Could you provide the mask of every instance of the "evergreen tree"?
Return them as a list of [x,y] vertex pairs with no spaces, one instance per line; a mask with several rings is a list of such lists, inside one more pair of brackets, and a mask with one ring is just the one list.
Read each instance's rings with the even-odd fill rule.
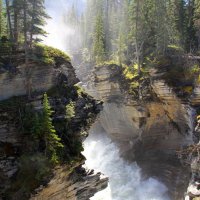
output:
[[[48,19],[49,17],[46,13],[44,3],[46,2],[43,0],[28,0],[29,2],[30,8],[28,12],[28,14],[30,17],[30,26],[28,31],[30,36],[30,45],[32,45],[34,39],[37,43],[37,41],[40,41],[40,39],[36,37],[39,36],[45,36],[46,34],[42,27],[46,24],[45,19]],[[35,35],[35,40],[34,38]]]
[[200,1],[198,0],[194,0],[194,16],[193,20],[195,29],[196,30],[196,34],[198,42],[198,49],[200,49]]
[[3,11],[3,7],[2,0],[0,0],[0,37],[1,37],[3,30],[2,32],[3,28],[2,26],[3,20],[3,13],[2,15]]
[[11,41],[13,42],[13,36],[14,38],[13,33],[12,21],[11,16],[11,8],[10,1],[9,0],[5,0],[6,4],[7,19],[9,30],[9,36]]
[[20,19],[22,19],[21,13],[22,9],[22,0],[13,0],[13,7],[12,5],[13,13],[13,20],[14,18],[13,23],[14,23],[13,26],[13,32],[14,42],[17,48],[18,44],[18,42],[20,34]]
[[[6,6],[7,20],[9,32],[9,37],[11,41],[17,45],[19,41],[19,38],[23,38],[23,40],[25,48],[27,48],[31,47],[33,42],[38,40],[37,36],[46,34],[42,27],[45,25],[45,19],[49,18],[49,17],[46,13],[44,5],[44,0],[12,0],[14,1],[5,0]],[[2,9],[1,6],[0,4],[0,9]]]
[[75,109],[74,104],[71,100],[70,102],[66,107],[66,118],[67,122],[70,122],[71,120],[75,115]]
[[167,25],[169,36],[169,44],[172,44],[181,47],[181,46],[184,47],[185,42],[186,24],[185,15],[186,17],[185,2],[182,0],[173,0],[171,1],[169,0],[167,6]]
[[42,120],[43,132],[42,132],[45,142],[46,146],[45,155],[49,157],[50,157],[51,160],[53,164],[59,163],[58,162],[59,160],[58,153],[57,153],[59,149],[64,147],[62,143],[61,142],[61,138],[59,138],[54,127],[52,123],[52,119],[51,117],[52,113],[50,105],[48,99],[46,92],[44,95],[43,104],[43,122]]
[[186,39],[185,44],[186,50],[187,52],[191,52],[191,53],[197,50],[197,42],[198,42],[197,40],[195,26],[194,17],[195,19],[195,4],[194,0],[188,0],[188,3],[186,7]]
[[129,35],[129,51],[132,52],[133,52],[132,57],[132,62],[136,63],[138,67],[138,73],[140,73],[140,70],[143,62],[143,58],[144,44],[147,38],[148,31],[147,30],[145,24],[144,13],[143,11],[144,5],[143,1],[137,0],[131,0],[129,6],[129,11],[128,9],[129,15],[129,28],[130,26]]
[[93,53],[96,63],[100,63],[104,61],[106,57],[105,46],[105,37],[104,26],[103,22],[102,15],[99,14],[96,18],[95,29],[94,27],[93,44]]
[[125,41],[125,36],[124,34],[120,32],[118,38],[119,39],[117,39],[115,44],[117,48],[116,53],[113,54],[116,55],[116,59],[119,64],[120,65],[124,63],[125,59],[125,53],[127,49],[127,47]]

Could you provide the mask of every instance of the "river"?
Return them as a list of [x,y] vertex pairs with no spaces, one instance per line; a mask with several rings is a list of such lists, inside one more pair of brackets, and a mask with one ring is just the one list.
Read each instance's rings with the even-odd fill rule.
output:
[[135,162],[131,163],[126,162],[122,157],[121,159],[118,148],[108,137],[105,132],[99,133],[97,127],[96,129],[97,124],[94,124],[90,132],[89,136],[84,143],[84,151],[83,153],[87,159],[85,164],[87,168],[93,169],[97,172],[101,172],[105,175],[109,177],[109,187],[106,189],[96,194],[91,200],[169,200],[169,197],[167,195],[167,189],[164,185],[154,178],[150,178],[143,180],[140,168],[138,166]]

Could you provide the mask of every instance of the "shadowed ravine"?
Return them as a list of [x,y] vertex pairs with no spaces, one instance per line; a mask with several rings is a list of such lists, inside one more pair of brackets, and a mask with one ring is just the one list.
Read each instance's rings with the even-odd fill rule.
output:
[[[113,69],[109,66],[104,65],[100,67],[85,64],[81,64],[77,52],[82,35],[68,23],[64,20],[63,16],[67,16],[69,5],[64,3],[60,0],[59,7],[56,2],[51,0],[47,4],[47,9],[52,18],[47,24],[46,29],[49,34],[44,43],[63,50],[73,55],[72,61],[77,73],[77,77],[81,80],[86,92],[95,98],[104,101],[104,109],[100,117],[100,121],[101,125],[106,131],[99,129],[99,122],[92,126],[88,139],[84,143],[85,149],[83,153],[87,159],[86,164],[88,168],[103,173],[109,177],[109,188],[95,195],[91,200],[166,200],[170,199],[167,195],[169,190],[170,197],[177,200],[182,199],[189,180],[189,170],[185,170],[180,164],[176,154],[176,150],[183,146],[192,143],[192,139],[191,134],[187,134],[190,124],[190,116],[187,109],[176,96],[172,89],[160,78],[158,81],[159,74],[153,69],[151,73],[151,93],[146,92],[147,97],[155,94],[159,98],[145,103],[137,102],[126,95],[127,91],[122,92],[119,66]],[[138,160],[138,165],[135,163],[127,163],[124,159],[126,158],[131,161]],[[152,177],[155,177],[162,181],[167,187],[157,180]],[[83,6],[77,4],[79,12]],[[144,176],[153,178],[143,179]]]
[[161,183],[155,179],[151,178],[144,180],[143,181],[141,171],[135,162],[133,163],[128,163],[121,158],[117,147],[108,137],[104,131],[100,132],[99,130],[98,123],[93,125],[90,131],[90,135],[84,143],[84,150],[83,154],[87,157],[86,166],[87,167],[96,171],[100,171],[109,177],[109,187],[101,192],[97,193],[91,200],[124,200],[122,199],[131,200],[167,200],[171,199],[167,195],[167,188]]

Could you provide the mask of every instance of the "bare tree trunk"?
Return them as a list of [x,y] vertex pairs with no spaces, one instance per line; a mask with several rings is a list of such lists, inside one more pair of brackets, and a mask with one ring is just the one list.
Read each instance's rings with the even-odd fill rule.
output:
[[19,10],[17,0],[16,0],[13,2],[14,8],[14,38],[15,46],[17,49],[18,44],[19,32],[19,28],[18,30],[19,26],[18,28],[19,24],[18,18],[19,16]]
[[44,137],[45,143],[45,156],[47,156],[47,145],[48,147],[47,137],[46,136]]
[[139,1],[141,0],[137,0],[136,5],[136,20],[135,24],[136,22],[135,27],[136,35],[135,39],[136,47],[136,60],[138,67],[138,74],[142,73],[141,72],[140,60],[140,56],[139,41],[138,29],[139,17]]
[[106,0],[106,6],[105,4],[106,8],[106,12],[105,15],[106,19],[105,24],[105,31],[106,35],[105,33],[106,41],[106,52],[109,52],[110,46],[110,39],[109,24],[109,0]]
[[24,0],[23,6],[24,22],[24,43],[25,55],[25,59],[26,75],[26,86],[28,98],[31,99],[31,72],[29,67],[28,52],[28,42],[27,31],[28,33],[27,26],[27,0]]
[[[23,7],[24,21],[24,41],[25,53],[27,53],[28,46],[27,35],[27,9],[26,11],[27,7],[27,3],[26,0],[24,0]],[[27,59],[27,56],[26,57]]]
[[2,25],[2,16],[3,6],[2,8],[3,4],[2,6],[2,0],[0,0],[0,37],[1,39],[3,30]]
[[8,21],[8,25],[10,34],[10,38],[12,42],[13,40],[13,31],[12,27],[11,18],[10,9],[9,0],[4,1],[6,2],[7,15]]

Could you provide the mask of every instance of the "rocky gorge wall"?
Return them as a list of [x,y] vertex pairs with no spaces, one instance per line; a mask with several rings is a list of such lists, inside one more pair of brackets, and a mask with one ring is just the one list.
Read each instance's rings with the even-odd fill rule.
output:
[[[118,145],[120,147],[121,155],[130,161],[136,160],[146,175],[156,177],[168,186],[172,199],[178,200],[183,198],[185,192],[190,178],[190,171],[189,166],[183,166],[180,162],[177,155],[177,151],[188,145],[193,144],[193,137],[192,133],[193,129],[194,110],[190,105],[190,103],[182,100],[177,96],[172,87],[168,86],[166,82],[162,79],[162,74],[158,72],[154,69],[149,72],[150,76],[150,81],[149,85],[152,93],[146,92],[142,89],[147,96],[153,96],[152,100],[138,100],[129,94],[122,86],[122,81],[120,69],[118,66],[112,65],[104,65],[89,69],[90,73],[86,76],[82,77],[81,74],[83,70],[82,68],[80,74],[78,69],[79,77],[83,82],[87,92],[94,97],[104,101],[104,108],[100,116],[100,121],[103,128],[108,134]],[[198,101],[198,91],[193,97],[193,101]]]
[[[48,92],[49,100],[54,111],[53,117],[53,121],[58,132],[65,129],[65,113],[66,105],[70,102],[68,98],[73,99],[76,111],[76,113],[70,126],[73,131],[74,137],[80,137],[79,134],[84,139],[90,126],[95,120],[102,107],[100,103],[86,94],[78,91],[73,85],[78,82],[73,68],[70,62],[63,62],[60,66],[50,65],[45,65],[33,62],[29,64],[30,69],[28,70],[29,76],[29,82],[31,86],[32,96],[30,100],[26,98],[27,90],[26,84],[27,80],[27,68],[22,64],[15,66],[13,70],[1,68],[0,77],[0,165],[0,199],[11,199],[16,200],[29,199],[31,192],[32,194],[30,199],[34,200],[45,199],[56,199],[87,200],[97,192],[107,187],[108,182],[108,178],[101,175],[101,173],[95,173],[91,170],[87,170],[82,167],[85,158],[78,156],[78,160],[69,165],[65,163],[57,167],[40,183],[40,187],[32,191],[25,189],[29,185],[34,188],[34,181],[30,179],[28,183],[19,180],[22,165],[20,160],[22,156],[28,154],[32,146],[33,138],[23,134],[19,128],[19,124],[22,119],[21,112],[26,106],[33,106],[35,112],[41,112],[42,106],[43,93]],[[41,161],[34,161],[34,157],[30,159],[33,167]]]
[[27,93],[27,76],[30,77],[31,89],[32,92],[44,92],[48,90],[56,84],[57,84],[58,78],[61,74],[63,74],[67,77],[68,81],[69,84],[72,85],[78,82],[78,81],[75,75],[74,70],[70,62],[65,62],[65,64],[63,64],[58,68],[57,68],[53,65],[45,65],[38,62],[36,63],[33,62],[29,64],[28,69],[27,68],[23,63],[19,65],[15,66],[12,67],[12,70],[1,68],[0,73],[0,100],[4,100],[14,96],[26,95]]

